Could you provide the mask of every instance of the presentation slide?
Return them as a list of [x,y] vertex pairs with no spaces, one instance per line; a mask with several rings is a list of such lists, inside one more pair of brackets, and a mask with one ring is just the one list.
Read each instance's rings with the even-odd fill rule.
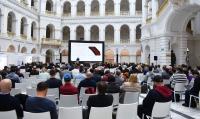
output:
[[104,43],[102,42],[80,42],[74,41],[76,42],[71,41],[70,44],[70,51],[69,49],[70,53],[69,52],[70,56],[70,60],[73,61],[77,61],[75,60],[79,59],[79,61],[85,61],[98,62],[102,62],[104,58]]

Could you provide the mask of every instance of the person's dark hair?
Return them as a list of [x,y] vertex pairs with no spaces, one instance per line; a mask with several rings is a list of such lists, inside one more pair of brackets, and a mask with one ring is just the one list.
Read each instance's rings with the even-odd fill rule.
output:
[[12,72],[16,72],[16,67],[15,66],[11,66],[10,71]]
[[49,74],[52,76],[55,76],[56,75],[56,71],[53,69],[51,69]]
[[196,70],[191,70],[192,75],[198,75],[199,76],[200,75],[198,71]]
[[39,91],[43,91],[47,89],[48,89],[48,84],[45,82],[40,82],[39,84],[38,82],[37,89],[35,90]]
[[100,94],[105,94],[107,90],[107,83],[103,81],[101,81],[97,83],[97,87],[99,95]]
[[110,72],[110,70],[106,70],[104,74],[109,74]]
[[115,77],[112,75],[111,74],[108,78],[108,82],[115,82]]
[[121,71],[120,70],[116,70],[116,75],[119,76],[121,75]]
[[153,82],[163,82],[163,80],[161,76],[160,75],[156,75],[155,77],[154,75]]
[[183,73],[183,69],[181,68],[177,68],[177,72],[179,73]]

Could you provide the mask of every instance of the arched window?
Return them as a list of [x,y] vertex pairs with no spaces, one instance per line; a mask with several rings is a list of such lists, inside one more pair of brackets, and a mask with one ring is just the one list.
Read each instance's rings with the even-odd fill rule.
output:
[[21,49],[21,53],[27,53],[27,49],[28,48],[24,47]]
[[106,15],[114,15],[114,1],[112,0],[107,0],[106,2],[105,9]]
[[71,14],[71,3],[69,2],[65,2],[63,8],[63,15],[66,16],[70,16]]
[[76,40],[84,40],[84,27],[82,26],[78,26],[76,29]]
[[36,54],[37,50],[36,52],[36,48],[34,48],[31,50],[31,54]]
[[53,12],[53,1],[51,0],[47,0],[46,5],[46,11],[51,12]]
[[112,25],[108,25],[105,30],[105,42],[108,44],[113,44],[114,42],[114,27]]
[[20,31],[20,34],[24,36],[28,35],[27,34],[27,20],[24,16],[21,20],[21,24],[20,22],[21,26],[20,29],[21,27]]
[[98,16],[99,14],[99,4],[98,0],[93,0],[91,4],[91,16]]
[[137,26],[136,29],[136,39],[138,42],[141,38],[141,24]]
[[140,12],[141,10],[142,12],[142,0],[136,0],[136,11]]
[[120,14],[123,15],[129,15],[129,1],[127,0],[121,0],[120,5]]
[[99,41],[99,27],[95,25],[93,27],[92,25],[90,32],[91,30],[91,38],[90,36],[91,41]]
[[33,40],[36,40],[37,35],[36,30],[37,30],[36,27],[36,23],[34,22],[32,22],[31,27],[31,36]]
[[85,14],[85,3],[83,1],[79,1],[77,4],[77,16],[84,16]]
[[7,52],[11,52],[14,53],[15,51],[15,47],[13,45],[9,45],[8,49],[7,47]]
[[46,30],[46,38],[53,39],[54,39],[55,35],[54,36],[55,32],[55,28],[52,24],[48,24],[50,25],[47,25]]
[[126,44],[130,43],[130,33],[129,26],[125,25],[123,25],[120,30],[120,40],[121,38],[120,43],[122,44]]
[[11,33],[15,34],[16,22],[16,18],[14,13],[13,12],[9,12],[8,14],[7,21],[7,30],[10,34]]
[[69,41],[70,39],[70,28],[68,26],[64,26],[66,27],[63,27],[63,36],[62,34],[63,38],[63,41]]

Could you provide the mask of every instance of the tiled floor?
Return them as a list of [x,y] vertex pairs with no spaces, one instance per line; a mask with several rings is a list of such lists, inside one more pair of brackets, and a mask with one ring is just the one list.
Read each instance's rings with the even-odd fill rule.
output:
[[[190,108],[182,106],[183,102],[175,103],[173,102],[171,106],[171,115],[172,119],[200,119],[200,108],[197,108],[193,109],[195,108]],[[142,104],[143,97],[147,96],[146,95],[142,95],[142,97],[140,97],[139,103]]]

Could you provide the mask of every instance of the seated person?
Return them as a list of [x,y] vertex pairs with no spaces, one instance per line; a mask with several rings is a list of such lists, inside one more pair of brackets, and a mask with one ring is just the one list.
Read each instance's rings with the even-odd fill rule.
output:
[[66,73],[64,76],[65,85],[64,83],[64,85],[60,87],[60,94],[65,95],[71,95],[78,94],[78,90],[71,82],[71,78],[72,78],[70,73]]
[[116,78],[112,75],[111,74],[108,78],[108,82],[107,93],[119,93],[120,91],[120,87],[116,84],[115,79]]
[[48,90],[48,86],[46,82],[40,82],[39,84],[38,82],[37,88],[36,97],[28,97],[27,101],[26,99],[26,105],[25,103],[26,109],[26,111],[34,113],[38,113],[47,112],[49,111],[51,116],[51,119],[58,119],[58,117],[55,103],[52,101],[46,98],[47,90]]
[[32,70],[29,75],[29,76],[38,75],[39,75],[39,71],[38,71],[36,66],[33,66]]
[[6,78],[11,80],[12,82],[12,88],[15,88],[15,83],[20,83],[20,78],[19,77],[16,73],[16,66],[11,66],[10,71],[10,72],[6,77]]
[[48,88],[60,88],[61,85],[62,87],[62,81],[58,79],[55,78],[56,72],[56,71],[52,69],[51,71],[50,69],[50,79],[49,79],[45,82],[48,84]]
[[88,110],[87,117],[89,117],[89,114],[91,107],[104,107],[111,106],[113,102],[113,96],[111,95],[107,95],[106,92],[107,88],[107,84],[105,82],[101,81],[97,83],[97,87],[98,93],[99,94],[95,95],[89,97],[87,102]]
[[5,79],[1,81],[0,84],[1,91],[0,96],[0,111],[8,111],[15,110],[17,115],[18,119],[22,119],[23,117],[23,110],[21,106],[20,107],[20,102],[14,97],[10,95],[10,92],[12,88],[12,83],[10,79]]
[[[192,71],[192,73],[195,79],[194,82],[193,86],[189,91],[188,89],[185,93],[185,103],[182,105],[188,107],[189,105],[190,99],[190,95],[192,95],[199,96],[200,86],[200,75],[198,71]],[[196,105],[195,101],[192,97],[191,104],[190,106],[195,108],[196,106]]]
[[168,102],[172,100],[172,93],[170,89],[168,87],[164,86],[162,77],[160,76],[155,76],[153,80],[154,86],[155,87],[151,90],[149,92],[145,98],[144,97],[143,104],[138,106],[138,115],[141,119],[143,114],[146,115],[151,116],[152,110],[155,103],[156,102]]

